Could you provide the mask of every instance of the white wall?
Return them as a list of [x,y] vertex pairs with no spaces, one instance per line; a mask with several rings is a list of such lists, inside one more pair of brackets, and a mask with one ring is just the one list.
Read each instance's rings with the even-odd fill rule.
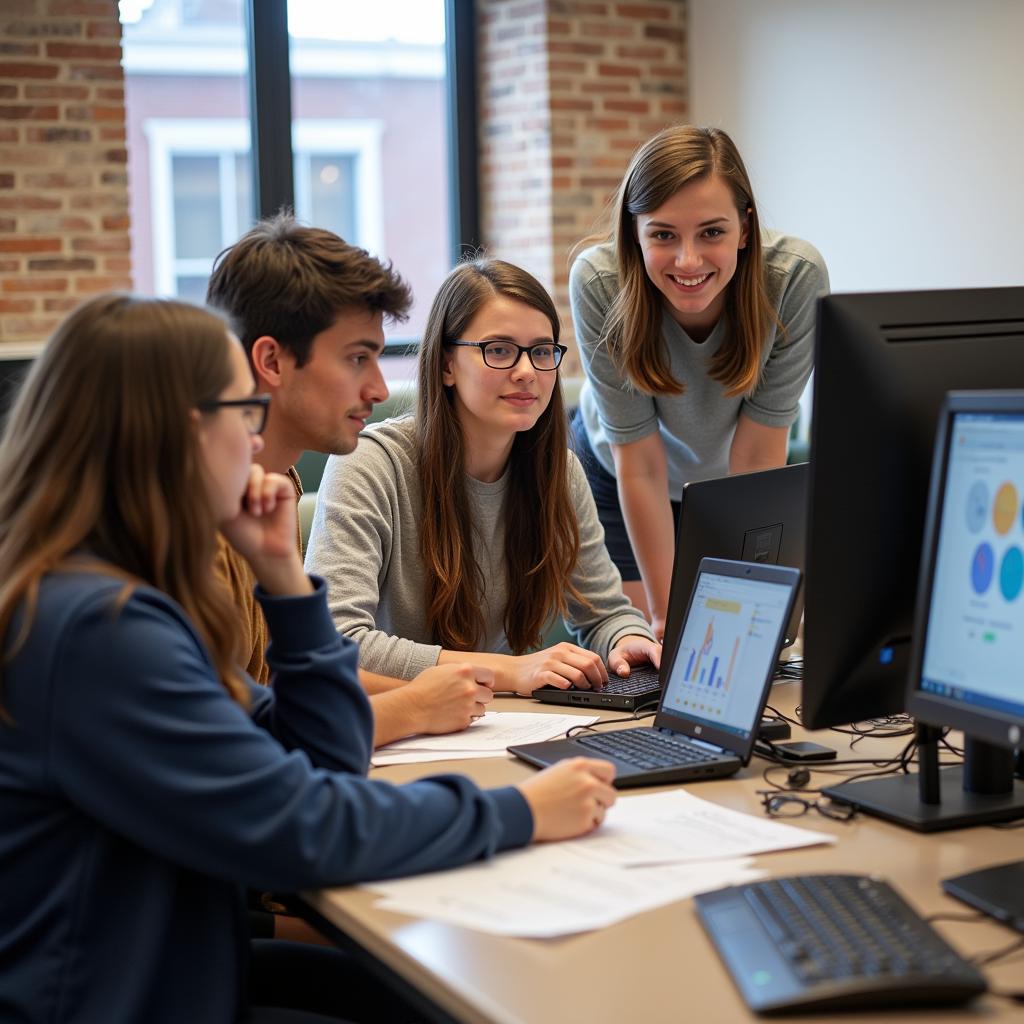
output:
[[835,291],[1024,285],[1024,3],[1017,0],[689,0],[691,115],[693,122],[722,126],[735,138],[750,172],[764,223],[812,241],[824,253]]

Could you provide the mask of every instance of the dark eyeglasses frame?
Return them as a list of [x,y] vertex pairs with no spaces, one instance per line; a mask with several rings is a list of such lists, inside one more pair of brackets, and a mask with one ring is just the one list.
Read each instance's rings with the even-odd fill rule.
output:
[[252,429],[248,432],[253,435],[262,434],[266,425],[271,399],[270,395],[263,394],[242,399],[224,400],[210,400],[199,403],[198,407],[200,411],[208,413],[216,412],[220,409],[233,407],[244,408],[257,407],[260,411],[260,417],[256,429]]
[[[516,367],[525,351],[532,366],[540,372],[550,372],[557,370],[565,354],[568,350],[566,346],[551,342],[527,347],[517,345],[511,342],[493,340],[479,342],[459,340],[453,340],[447,343],[454,346],[480,348],[485,365],[491,368],[507,370]],[[517,349],[515,360],[508,366],[495,367],[487,361],[486,347],[493,344],[500,344]],[[533,350],[540,347],[550,347],[557,353],[554,366],[550,367],[539,367],[534,360]]]
[[[770,817],[799,817],[814,809],[823,816],[832,820],[847,822],[859,813],[855,806],[818,799],[808,799],[792,792],[773,790],[757,790],[757,795],[761,797],[765,812]],[[787,804],[799,809],[790,814],[782,810]]]

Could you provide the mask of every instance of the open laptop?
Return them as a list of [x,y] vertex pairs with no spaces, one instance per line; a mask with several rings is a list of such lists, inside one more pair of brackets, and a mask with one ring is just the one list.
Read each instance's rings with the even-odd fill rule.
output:
[[[666,618],[661,672],[652,666],[635,666],[626,678],[610,675],[609,681],[601,690],[543,687],[532,693],[539,702],[629,711],[657,704],[702,557],[713,557],[803,568],[808,465],[804,463],[767,470],[687,483],[683,489],[672,579]],[[802,594],[798,591],[786,630],[783,647],[795,642],[802,610]]]
[[573,739],[521,745],[508,748],[516,757],[541,767],[575,756],[599,757],[615,763],[617,787],[675,783],[733,775],[750,760],[786,628],[799,587],[799,569],[706,558],[702,559],[671,662],[665,666],[666,680],[654,726],[585,734]]

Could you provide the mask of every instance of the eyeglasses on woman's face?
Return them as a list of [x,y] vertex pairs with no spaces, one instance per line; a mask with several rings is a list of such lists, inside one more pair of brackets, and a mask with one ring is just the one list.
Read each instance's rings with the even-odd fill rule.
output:
[[241,410],[243,422],[249,434],[254,435],[261,434],[265,427],[271,399],[271,395],[255,395],[247,398],[224,400],[211,400],[200,403],[198,407],[202,412],[212,413],[224,408],[237,408]]
[[551,371],[557,369],[568,347],[553,343],[542,343],[529,346],[521,346],[509,341],[485,341],[479,342],[459,340],[454,340],[448,343],[455,346],[480,348],[486,366],[496,369],[510,369],[516,366],[525,351],[533,368],[543,371]]

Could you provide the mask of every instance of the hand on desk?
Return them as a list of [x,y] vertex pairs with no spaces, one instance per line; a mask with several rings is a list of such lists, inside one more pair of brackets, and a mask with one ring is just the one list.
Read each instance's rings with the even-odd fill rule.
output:
[[371,675],[371,682],[378,691],[369,695],[375,719],[374,746],[378,747],[408,736],[418,734],[443,734],[461,731],[486,712],[486,704],[493,700],[494,671],[485,666],[462,663],[446,663],[425,670],[412,680],[390,689],[382,689],[390,680]]
[[533,842],[572,838],[593,831],[603,822],[607,809],[615,803],[617,793],[612,785],[615,774],[615,767],[609,762],[587,758],[572,758],[558,763],[542,771],[518,786],[533,813],[534,823]]

